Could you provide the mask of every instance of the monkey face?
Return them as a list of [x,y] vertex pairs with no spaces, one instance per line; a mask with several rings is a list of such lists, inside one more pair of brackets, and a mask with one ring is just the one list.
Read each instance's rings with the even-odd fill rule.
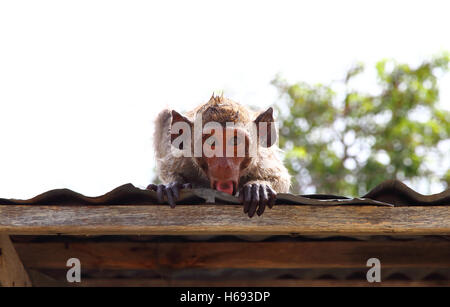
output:
[[246,154],[248,146],[248,136],[238,129],[226,128],[222,133],[213,130],[212,133],[203,136],[203,164],[204,170],[209,179],[211,188],[233,195],[237,192],[241,170],[243,165],[247,158]]
[[252,121],[241,116],[241,112],[218,105],[215,105],[195,114],[193,121],[173,110],[170,137],[172,147],[178,149],[176,158],[179,154],[185,158],[191,159],[201,169],[208,178],[211,188],[230,194],[237,194],[240,178],[244,177],[249,166],[258,159],[259,148],[267,148],[272,146],[277,138],[274,132],[273,108],[270,108],[260,114]]

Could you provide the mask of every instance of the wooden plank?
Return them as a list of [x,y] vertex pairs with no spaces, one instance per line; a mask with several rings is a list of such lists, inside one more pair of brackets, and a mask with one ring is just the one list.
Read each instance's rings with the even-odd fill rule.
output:
[[159,206],[153,205],[141,206],[28,206],[5,205],[0,207],[0,232],[15,234],[83,234],[89,235],[102,234],[152,234],[156,235],[215,234],[275,235],[282,234],[328,235],[450,235],[450,206],[404,207],[351,206],[289,206],[277,205],[262,216],[249,219],[242,211],[242,206],[236,205],[178,205],[174,210],[167,206]]
[[27,286],[31,286],[31,282],[27,273],[19,257],[16,252],[8,235],[0,234],[0,286],[9,287],[19,286],[22,287]]
[[72,283],[67,282],[67,280],[57,280],[43,273],[36,270],[28,269],[28,274],[34,287],[66,287],[71,285]]
[[[450,287],[450,280],[383,280],[379,283],[370,283],[364,280],[321,279],[320,280],[298,279],[224,279],[217,280],[183,279],[179,280],[165,279],[135,278],[82,278],[81,283],[69,283],[65,280],[55,280],[48,277],[34,279],[33,287]],[[35,274],[46,276],[43,274],[35,271]]]
[[450,281],[383,281],[379,283],[370,283],[366,281],[354,280],[269,280],[210,280],[206,281],[198,280],[174,280],[130,279],[85,279],[79,284],[73,286],[90,287],[178,287],[434,287],[439,286],[444,287],[450,287]]
[[97,243],[85,242],[37,243],[15,243],[16,248],[26,267],[30,269],[64,269],[67,259],[74,257],[80,259],[83,269],[127,269],[132,270],[151,269],[155,270],[166,269],[207,268],[211,269],[226,268],[365,268],[367,260],[374,257],[380,259],[383,268],[399,267],[446,268],[450,267],[450,242],[441,241],[437,242],[417,240],[419,241],[342,241],[298,242],[178,242],[174,243],[166,242],[161,243],[127,242]]

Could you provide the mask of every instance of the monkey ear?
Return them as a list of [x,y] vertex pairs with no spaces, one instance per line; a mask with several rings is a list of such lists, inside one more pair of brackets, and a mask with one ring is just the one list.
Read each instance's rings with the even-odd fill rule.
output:
[[[273,108],[269,107],[266,111],[260,113],[254,121],[256,125],[258,136],[259,144],[264,147],[271,147],[276,142],[277,138],[277,134],[275,130],[275,125],[273,115]],[[264,124],[260,126],[260,123],[266,123]]]
[[[171,132],[171,142],[172,142],[179,136],[183,133],[183,130],[174,131],[173,127],[175,123],[182,122],[187,123],[191,129],[192,125],[192,124],[190,120],[184,116],[174,110],[171,111],[172,115]],[[178,149],[182,149],[184,148],[180,148]]]
[[189,123],[187,124],[191,124],[191,121],[187,118],[176,111],[174,110],[171,111],[172,117],[172,126],[175,122],[179,122],[183,121]]

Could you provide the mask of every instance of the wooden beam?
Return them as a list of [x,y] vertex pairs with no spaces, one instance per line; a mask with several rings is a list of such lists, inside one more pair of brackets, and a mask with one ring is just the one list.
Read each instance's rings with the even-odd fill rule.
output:
[[80,242],[43,243],[15,243],[16,248],[25,266],[30,269],[64,269],[67,259],[74,257],[79,258],[83,269],[127,269],[131,270],[205,268],[211,269],[226,268],[365,268],[367,260],[374,257],[380,259],[383,268],[419,267],[426,268],[450,268],[450,242],[440,241],[418,241],[339,241],[301,242],[180,242],[175,243],[113,242],[104,243]]
[[27,273],[19,257],[16,252],[8,235],[0,234],[0,286],[9,287],[19,286],[22,287],[27,286],[31,286],[31,282]]
[[34,287],[66,287],[71,285],[72,283],[67,282],[67,280],[57,280],[39,271],[31,269],[28,269],[28,274]]
[[383,281],[379,283],[370,283],[366,281],[356,280],[284,280],[280,279],[276,280],[265,279],[259,280],[210,280],[206,281],[202,280],[174,280],[130,279],[84,279],[81,283],[73,286],[90,287],[430,287],[443,286],[450,287],[450,281]]
[[450,235],[450,206],[381,207],[377,206],[291,206],[277,205],[271,210],[267,209],[263,216],[250,219],[242,213],[242,206],[236,205],[178,205],[174,210],[167,206],[148,205],[142,206],[40,206],[8,205],[0,206],[0,232],[15,234],[79,234],[83,235],[132,234],[149,234],[158,235],[213,234],[278,235],[287,234],[318,235]]

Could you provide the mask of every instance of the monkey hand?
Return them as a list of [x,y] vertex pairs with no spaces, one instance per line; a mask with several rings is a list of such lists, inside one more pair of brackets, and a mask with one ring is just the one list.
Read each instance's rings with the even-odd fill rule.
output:
[[276,198],[276,194],[277,194],[267,182],[252,182],[245,184],[241,190],[240,189],[239,197],[244,207],[244,213],[247,213],[250,218],[257,212],[258,216],[262,215],[266,207],[272,208],[275,203]]
[[164,195],[166,195],[168,203],[172,207],[170,208],[174,208],[176,204],[174,203],[178,200],[179,196],[179,193],[180,189],[191,188],[193,188],[192,187],[191,183],[185,183],[185,184],[178,182],[175,181],[168,184],[152,184],[148,185],[147,189],[152,190],[157,192],[157,195],[158,203],[163,203],[164,201]]

